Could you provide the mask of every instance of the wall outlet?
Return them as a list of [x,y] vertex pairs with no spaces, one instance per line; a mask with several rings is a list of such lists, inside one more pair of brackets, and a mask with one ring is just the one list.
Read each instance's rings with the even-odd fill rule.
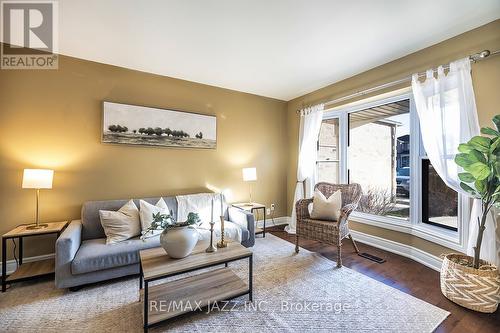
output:
[[266,210],[266,214],[269,215],[271,214],[271,208],[267,208]]
[[273,211],[275,210],[275,205],[273,202],[270,207],[270,210]]

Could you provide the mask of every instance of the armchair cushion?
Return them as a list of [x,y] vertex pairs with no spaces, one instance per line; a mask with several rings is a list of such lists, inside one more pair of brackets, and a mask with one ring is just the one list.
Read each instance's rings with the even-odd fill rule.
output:
[[341,191],[339,190],[335,191],[328,199],[320,191],[316,189],[314,193],[313,202],[313,207],[310,215],[312,219],[331,221],[338,221],[340,214],[341,207],[342,203]]

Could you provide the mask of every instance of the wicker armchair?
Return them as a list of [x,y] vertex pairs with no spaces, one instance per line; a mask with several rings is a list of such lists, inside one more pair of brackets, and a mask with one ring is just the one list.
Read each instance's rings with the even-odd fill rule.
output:
[[324,194],[327,198],[337,190],[341,190],[342,196],[342,206],[339,221],[324,221],[311,219],[309,214],[308,205],[313,202],[313,199],[302,199],[296,202],[296,214],[297,218],[296,231],[296,243],[295,252],[299,253],[299,238],[303,237],[307,239],[316,240],[331,245],[337,246],[338,253],[337,256],[337,267],[342,267],[341,251],[342,241],[345,237],[349,237],[354,247],[356,253],[360,253],[350,233],[348,226],[348,216],[356,209],[362,193],[360,184],[335,184],[320,182],[314,187]]

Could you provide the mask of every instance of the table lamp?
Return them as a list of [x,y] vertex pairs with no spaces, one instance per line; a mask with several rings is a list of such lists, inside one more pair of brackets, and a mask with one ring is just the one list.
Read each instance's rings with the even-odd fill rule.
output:
[[247,182],[251,182],[249,184],[249,197],[250,199],[249,204],[252,204],[252,182],[257,180],[257,176],[256,169],[255,167],[252,167],[248,168],[244,168],[242,169],[243,181]]
[[39,195],[40,189],[51,189],[52,187],[53,175],[54,171],[45,169],[24,169],[23,177],[22,188],[31,189],[36,189],[36,210],[35,225],[31,225],[26,229],[38,229],[47,227],[48,225],[39,223]]

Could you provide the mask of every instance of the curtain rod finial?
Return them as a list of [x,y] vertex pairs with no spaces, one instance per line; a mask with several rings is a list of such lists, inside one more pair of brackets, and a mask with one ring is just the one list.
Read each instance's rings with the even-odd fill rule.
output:
[[484,50],[482,51],[470,56],[470,59],[475,62],[478,60],[487,58],[487,57],[491,55],[491,54],[490,50]]
[[482,50],[484,51],[480,52],[479,57],[481,58],[485,58],[487,57],[492,53],[488,50]]

